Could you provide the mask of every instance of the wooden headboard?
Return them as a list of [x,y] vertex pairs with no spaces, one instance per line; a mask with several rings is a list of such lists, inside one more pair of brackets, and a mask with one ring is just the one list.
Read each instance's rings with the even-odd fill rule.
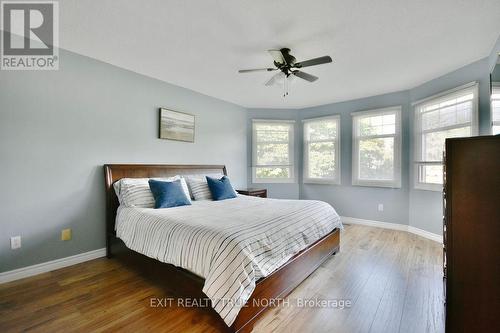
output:
[[177,175],[210,174],[222,174],[227,175],[226,168],[224,165],[188,165],[134,164],[104,164],[106,197],[106,229],[107,235],[115,235],[115,222],[117,209],[119,205],[118,199],[114,190],[113,185],[115,182],[123,178],[150,178],[169,177]]

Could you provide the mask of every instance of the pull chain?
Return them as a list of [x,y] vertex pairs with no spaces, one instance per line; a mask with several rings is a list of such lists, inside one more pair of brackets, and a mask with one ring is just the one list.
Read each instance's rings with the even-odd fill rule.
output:
[[283,87],[283,98],[287,97],[289,93],[289,85],[288,78],[285,74],[284,78]]

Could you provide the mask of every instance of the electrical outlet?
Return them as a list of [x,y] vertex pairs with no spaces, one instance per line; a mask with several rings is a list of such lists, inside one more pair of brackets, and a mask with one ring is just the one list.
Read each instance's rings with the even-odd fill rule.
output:
[[21,236],[14,236],[10,238],[11,245],[11,249],[16,249],[21,248]]
[[71,231],[71,229],[63,229],[61,232],[61,240],[66,241],[71,240],[72,236]]
[[379,203],[378,206],[378,211],[380,212],[384,211],[384,205],[381,203]]

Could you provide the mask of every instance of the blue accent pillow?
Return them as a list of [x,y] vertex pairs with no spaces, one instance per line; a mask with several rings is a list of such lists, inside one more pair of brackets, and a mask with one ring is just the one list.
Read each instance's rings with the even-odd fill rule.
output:
[[155,180],[150,179],[148,183],[151,190],[153,194],[155,201],[155,209],[162,208],[167,208],[188,205],[192,205],[189,199],[186,195],[182,187],[180,180],[172,181],[168,182]]
[[212,195],[213,200],[223,200],[238,197],[232,186],[228,177],[224,176],[220,179],[210,177],[206,176],[208,186]]

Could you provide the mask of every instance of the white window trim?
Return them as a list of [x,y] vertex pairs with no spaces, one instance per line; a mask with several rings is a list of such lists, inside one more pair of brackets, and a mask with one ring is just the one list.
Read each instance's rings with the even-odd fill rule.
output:
[[477,81],[474,81],[467,83],[457,87],[444,91],[438,93],[422,99],[412,102],[410,106],[415,107],[432,100],[440,98],[462,90],[464,90],[471,87],[478,86],[478,82]]
[[[473,88],[474,92],[474,96],[473,109],[471,117],[471,136],[478,135],[478,82],[474,81],[439,93],[413,103],[412,104],[414,111],[414,156],[413,177],[414,189],[441,192],[443,188],[443,184],[425,183],[420,182],[420,170],[419,165],[423,164],[432,165],[442,165],[444,161],[421,161],[422,151],[421,132],[421,114],[416,110],[422,104],[469,88]],[[458,128],[464,127],[460,125],[451,126],[439,128],[440,130]]]
[[[266,184],[277,183],[296,183],[295,178],[294,147],[295,141],[294,143],[295,120],[264,119],[252,119],[252,183]],[[257,149],[256,138],[255,123],[268,123],[287,124],[291,125],[289,132],[289,161],[292,163],[289,165],[275,165],[257,166],[256,163]],[[272,166],[281,167],[290,167],[290,178],[257,178],[256,173],[257,167],[274,167]]]
[[[341,139],[341,130],[340,115],[335,115],[326,116],[322,117],[312,118],[302,120],[303,126],[303,184],[318,184],[337,185],[341,185],[341,165],[340,161]],[[335,120],[337,124],[337,136],[334,141],[335,143],[335,160],[337,167],[337,172],[335,178],[314,178],[308,177],[308,145],[309,141],[306,137],[305,125],[308,123],[320,121],[322,120]],[[326,141],[333,141],[331,140],[323,140]]]
[[[352,119],[352,185],[357,186],[381,187],[396,188],[401,188],[401,150],[402,146],[401,117],[402,106],[399,105],[377,109],[355,112],[351,113]],[[394,180],[365,180],[359,179],[359,138],[357,135],[357,131],[355,117],[367,115],[374,116],[374,115],[389,114],[395,113],[395,133],[387,135],[376,135],[363,137],[363,138],[378,137],[376,138],[390,137],[394,137]]]
[[[490,108],[491,112],[490,117],[491,120],[490,133],[493,134],[493,126],[500,126],[500,120],[494,121],[493,118],[493,100],[491,97],[491,103]],[[495,88],[500,89],[500,82],[492,82],[492,89],[491,93],[493,94],[493,89]]]

